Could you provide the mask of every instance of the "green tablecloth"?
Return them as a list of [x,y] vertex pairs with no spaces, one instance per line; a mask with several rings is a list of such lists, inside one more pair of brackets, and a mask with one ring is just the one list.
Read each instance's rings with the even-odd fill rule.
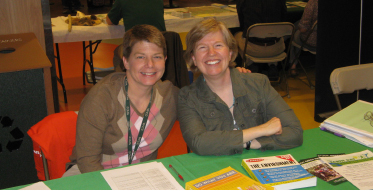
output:
[[[297,161],[307,158],[315,157],[319,154],[352,153],[368,149],[373,151],[373,149],[363,146],[345,138],[338,137],[315,128],[316,129],[306,130],[304,132],[304,142],[302,146],[287,150],[273,150],[264,152],[257,150],[243,151],[245,153],[228,156],[200,156],[192,153],[165,158],[156,160],[164,164],[164,165],[181,185],[185,188],[185,183],[196,178],[203,176],[230,166],[244,174],[248,175],[246,171],[240,165],[242,159],[287,154],[292,154]],[[66,190],[64,189],[73,190],[87,189],[90,190],[101,190],[110,189],[110,187],[103,178],[100,172],[92,172],[89,173],[47,181],[44,182],[48,187],[54,190]],[[331,185],[324,181],[318,178],[316,187],[304,188],[311,190],[345,190],[358,189],[349,182],[348,182],[335,186]],[[184,178],[185,182],[181,181],[172,170],[168,168],[168,164],[172,164]],[[25,185],[11,188],[9,189],[19,189],[25,187]]]

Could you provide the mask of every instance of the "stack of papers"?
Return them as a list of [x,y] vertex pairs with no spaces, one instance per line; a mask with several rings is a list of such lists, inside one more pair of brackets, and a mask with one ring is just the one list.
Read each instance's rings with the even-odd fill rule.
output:
[[331,132],[335,133],[335,135],[342,135],[347,138],[353,141],[371,148],[373,148],[373,126],[371,125],[373,118],[369,119],[365,119],[364,116],[369,112],[373,112],[373,104],[362,100],[359,100],[354,103],[335,114],[324,121],[320,126],[321,130],[325,129]]
[[161,162],[151,162],[147,163],[130,166],[128,167],[115,169],[101,172],[102,175],[110,186],[112,190],[182,190],[184,189],[175,179],[164,166]]

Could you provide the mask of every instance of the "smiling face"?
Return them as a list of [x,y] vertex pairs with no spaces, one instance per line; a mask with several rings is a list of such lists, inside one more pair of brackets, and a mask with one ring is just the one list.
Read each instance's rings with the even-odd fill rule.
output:
[[229,48],[224,39],[223,33],[219,29],[219,31],[209,33],[196,43],[193,53],[192,58],[194,63],[197,67],[203,74],[206,77],[220,76],[226,74],[227,69],[229,65],[231,59],[232,53]]
[[143,87],[148,88],[152,86],[163,76],[165,69],[165,62],[166,58],[162,48],[153,43],[148,42],[144,41],[138,41],[132,48],[131,54],[129,56],[127,60],[124,56],[123,59],[124,65],[126,69],[127,78],[129,83],[137,87]]

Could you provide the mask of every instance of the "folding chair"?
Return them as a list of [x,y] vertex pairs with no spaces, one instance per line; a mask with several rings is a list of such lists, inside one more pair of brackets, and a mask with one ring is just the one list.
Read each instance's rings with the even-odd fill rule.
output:
[[330,76],[330,84],[339,110],[343,109],[342,108],[339,99],[338,94],[345,94],[354,92],[354,91],[366,89],[367,90],[373,89],[373,80],[370,79],[373,74],[373,63],[369,64],[363,64],[337,68],[333,70]]
[[77,112],[71,111],[62,112],[49,115],[30,128],[27,133],[33,141],[33,152],[34,156],[35,166],[39,180],[48,180],[52,179],[61,178],[66,170],[66,163],[70,162],[69,158],[75,145],[76,130]]
[[291,43],[293,40],[293,36],[295,31],[293,23],[287,22],[277,22],[275,23],[263,23],[255,24],[249,27],[247,31],[246,36],[245,46],[243,50],[243,55],[245,55],[243,59],[243,67],[245,67],[248,60],[250,60],[256,63],[265,63],[278,62],[282,62],[282,70],[283,80],[286,85],[286,93],[283,97],[288,96],[286,97],[290,98],[289,89],[285,70],[285,66],[288,60],[288,57],[291,46],[290,42],[287,51],[275,56],[271,57],[255,57],[247,54],[247,44],[250,37],[265,38],[269,38],[274,37],[278,38],[290,36]]
[[313,88],[315,87],[310,80],[309,76],[308,75],[299,58],[302,51],[310,52],[311,54],[316,55],[316,47],[309,47],[305,46],[305,42],[309,41],[308,40],[308,39],[314,30],[317,30],[317,20],[316,20],[311,29],[308,33],[307,37],[306,37],[305,41],[300,44],[299,44],[293,40],[292,43],[293,46],[298,48],[299,50],[296,54],[294,59],[292,63],[290,64],[293,65],[297,60],[302,69],[305,74],[309,84],[308,84],[311,89],[315,89]]
[[[96,42],[89,41],[89,43],[86,47],[85,45],[85,41],[83,41],[83,85],[85,85],[85,81],[88,81],[86,82],[96,84],[99,80],[103,78],[107,75],[114,72],[114,67],[104,68],[102,68],[94,67],[93,60],[93,55],[96,51],[98,47],[98,46],[101,42],[101,40],[94,41]],[[88,64],[90,68],[90,71],[87,71],[86,73],[85,68],[86,64]],[[88,49],[89,47],[89,59],[86,54],[86,49]],[[97,44],[96,45],[93,51],[92,49],[95,44]]]

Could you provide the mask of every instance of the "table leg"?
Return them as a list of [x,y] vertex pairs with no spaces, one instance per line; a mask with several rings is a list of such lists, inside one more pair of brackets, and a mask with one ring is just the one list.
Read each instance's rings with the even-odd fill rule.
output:
[[169,0],[169,4],[168,5],[164,5],[164,8],[177,8],[180,6],[173,4],[173,1],[171,0]]
[[[83,85],[85,85],[85,80],[87,76],[86,77],[85,69],[86,61],[90,67],[92,83],[95,84],[96,84],[96,80],[95,75],[93,63],[93,55],[96,51],[98,47],[98,46],[101,42],[101,40],[98,40],[92,43],[92,41],[89,41],[89,45],[87,46],[85,46],[85,41],[83,41]],[[86,49],[89,48],[89,59],[87,59],[86,53]],[[94,50],[92,50],[92,47],[95,43],[96,45]],[[89,82],[88,80],[87,78],[87,82]]]
[[60,59],[59,48],[58,43],[55,43],[56,49],[56,54],[58,55],[54,57],[57,59],[59,73],[59,77],[57,77],[57,81],[61,84],[63,90],[64,98],[64,102],[67,103],[67,98],[65,86],[63,81],[63,77],[62,72]]

